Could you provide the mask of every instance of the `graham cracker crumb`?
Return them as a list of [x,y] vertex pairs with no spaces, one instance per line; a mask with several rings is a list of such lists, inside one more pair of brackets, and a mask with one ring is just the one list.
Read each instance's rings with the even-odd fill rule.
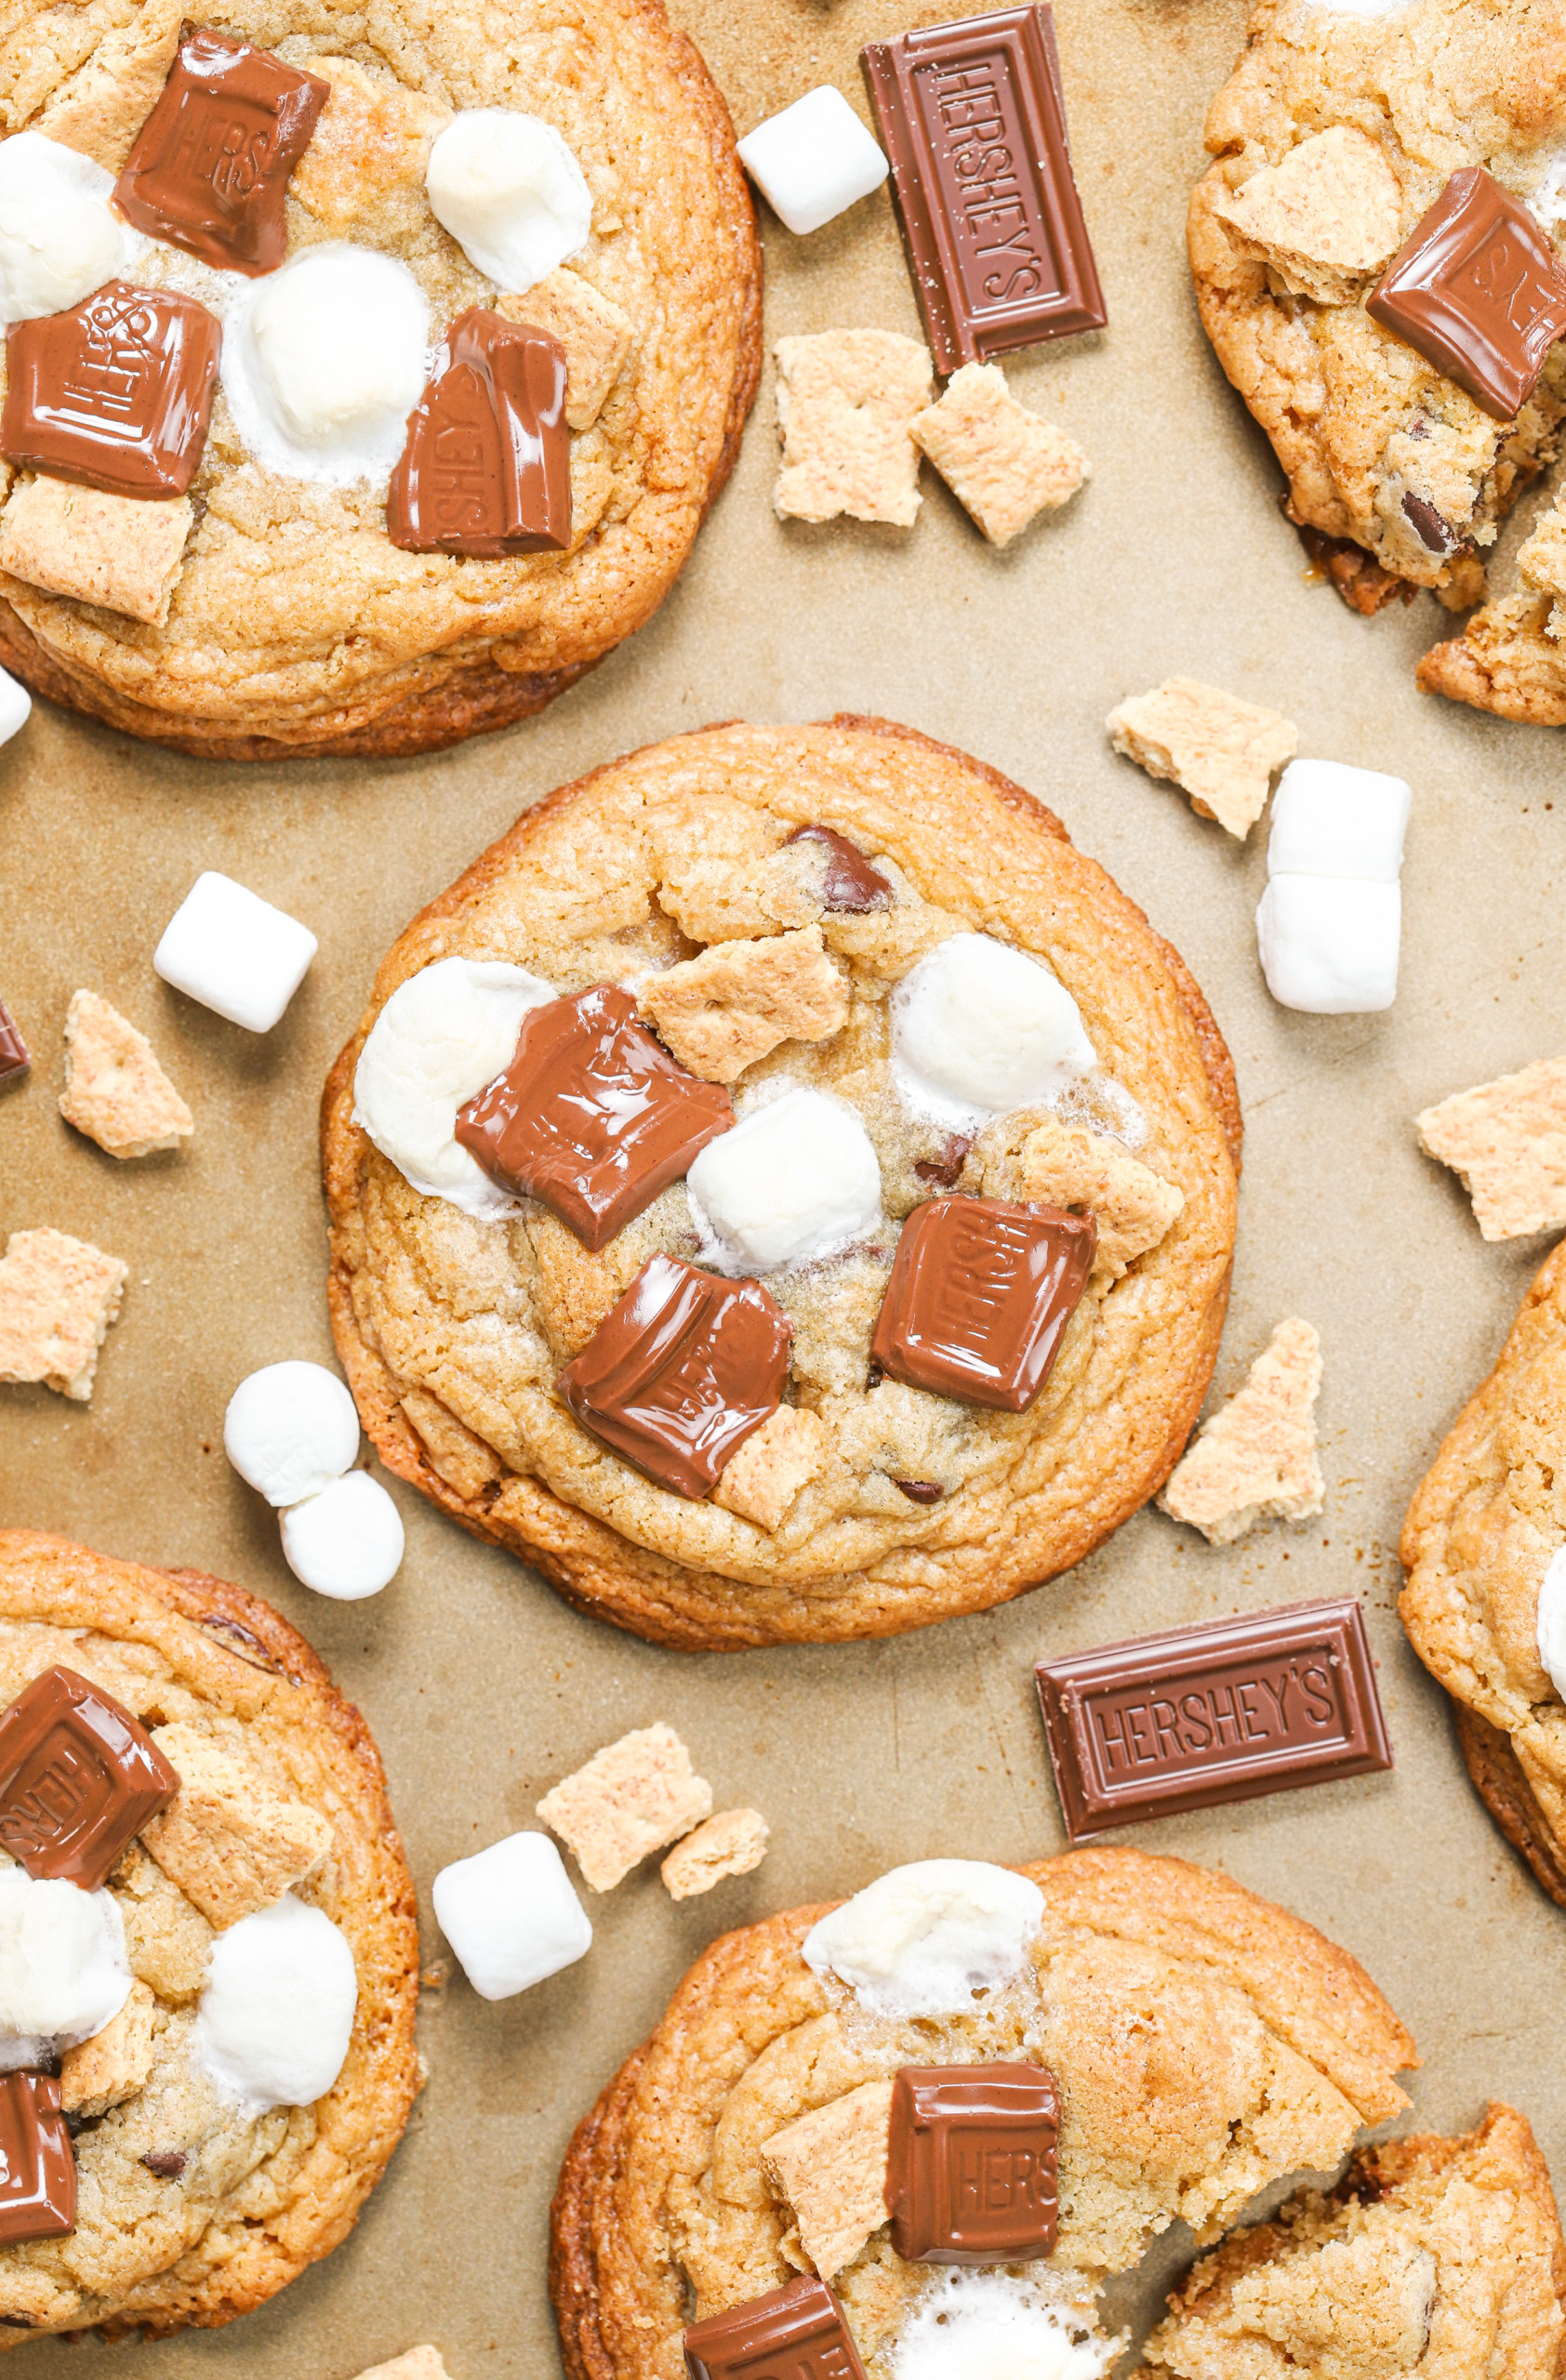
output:
[[1281,1322],[1238,1393],[1207,1422],[1176,1468],[1157,1501],[1170,1515],[1197,1528],[1214,1544],[1231,1544],[1266,1518],[1303,1519],[1321,1511],[1325,1488],[1317,1460],[1314,1408],[1322,1373],[1319,1333],[1306,1321],[1294,1318]]
[[751,1872],[764,1858],[770,1830],[763,1814],[748,1806],[716,1814],[684,1838],[661,1864],[660,1878],[676,1901],[704,1894],[724,1879]]
[[83,602],[162,628],[167,621],[172,595],[182,571],[184,546],[194,515],[188,496],[139,500],[41,476],[16,485],[0,515],[0,570],[42,590]]
[[1157,1248],[1185,1207],[1185,1193],[1129,1154],[1120,1143],[1034,1110],[1022,1110],[986,1130],[965,1160],[963,1183],[983,1195],[1093,1213],[1098,1228],[1093,1275],[1113,1281],[1121,1277],[1134,1259]]
[[877,2079],[803,2116],[768,2139],[759,2151],[763,2174],[792,2213],[799,2248],[820,2279],[829,2281],[889,2218],[885,2199],[892,2081]]
[[727,1084],[786,1039],[817,1042],[837,1031],[846,1020],[849,1003],[846,984],[826,950],[819,924],[765,938],[721,943],[648,980],[638,993],[638,1007],[681,1064],[704,1079]]
[[614,301],[601,293],[578,272],[562,265],[521,297],[506,296],[496,300],[495,311],[511,321],[542,329],[556,338],[565,353],[567,370],[566,421],[572,431],[585,431],[597,419],[631,351],[635,328],[630,317]]
[[1175,676],[1146,694],[1128,698],[1108,716],[1107,725],[1115,748],[1157,778],[1174,781],[1189,794],[1196,813],[1214,819],[1242,841],[1265,805],[1272,773],[1293,758],[1298,748],[1298,730],[1281,714],[1191,679]]
[[449,2380],[439,2350],[431,2344],[420,2344],[387,2361],[367,2369],[357,2376],[357,2380]]
[[803,1488],[822,1469],[829,1449],[829,1435],[819,1416],[808,1410],[782,1405],[743,1442],[724,1468],[711,1494],[712,1502],[770,1532],[776,1529]]
[[691,1831],[712,1812],[712,1793],[708,1782],[694,1773],[688,1751],[673,1730],[662,1722],[632,1732],[597,1752],[588,1763],[556,1785],[537,1805],[537,1815],[567,1844],[591,1890],[603,1892],[614,1887],[645,1857]]
[[239,1761],[208,1737],[181,1722],[155,1728],[153,1739],[180,1777],[179,1791],[166,1809],[141,1828],[141,1841],[151,1857],[201,1914],[220,1930],[277,1901],[286,1890],[319,1871],[332,1846],[332,1831],[326,1820],[303,1803],[281,1796],[248,1762]]
[[66,1022],[66,1087],[58,1105],[66,1120],[118,1159],[131,1159],[175,1147],[194,1130],[191,1112],[165,1073],[147,1038],[95,992],[80,988],[72,998]]
[[1248,251],[1266,260],[1287,290],[1330,304],[1352,302],[1363,278],[1393,254],[1399,244],[1402,195],[1398,179],[1378,143],[1358,130],[1339,126],[1303,139],[1278,165],[1262,167],[1237,190],[1214,199],[1214,211],[1241,232]]
[[1451,1097],[1415,1116],[1415,1128],[1425,1151],[1458,1173],[1472,1200],[1474,1213],[1484,1239],[1493,1241],[1566,1226],[1566,1060],[1544,1061]]
[[784,454],[773,500],[778,515],[823,522],[845,513],[856,519],[910,526],[918,514],[919,450],[910,433],[914,417],[930,403],[933,388],[930,356],[922,343],[898,334],[869,329],[834,331],[786,337],[776,343],[778,417]]
[[87,1243],[47,1227],[10,1234],[0,1267],[0,1382],[40,1382],[77,1402],[90,1399],[98,1356],[108,1329],[119,1313],[128,1266]]
[[97,2035],[64,2055],[60,2076],[61,2107],[86,2119],[98,2118],[140,2091],[153,2064],[153,2023],[157,2003],[153,1993],[144,1982],[137,1980],[121,2010]]
[[1085,454],[1066,433],[1025,408],[1013,397],[999,365],[972,364],[959,368],[937,403],[918,413],[910,426],[913,437],[990,542],[1004,547],[1043,509],[1057,509],[1078,491],[1091,469]]

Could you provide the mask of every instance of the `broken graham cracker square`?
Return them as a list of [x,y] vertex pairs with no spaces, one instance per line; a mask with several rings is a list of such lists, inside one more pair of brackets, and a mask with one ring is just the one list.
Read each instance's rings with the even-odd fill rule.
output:
[[75,1401],[87,1401],[91,1395],[99,1351],[119,1311],[128,1270],[127,1264],[71,1236],[46,1227],[10,1234],[0,1267],[0,1382],[42,1383]]
[[1566,1059],[1542,1062],[1453,1096],[1417,1115],[1413,1122],[1423,1149],[1458,1174],[1470,1197],[1482,1238],[1493,1241],[1566,1226]]
[[1157,778],[1174,781],[1188,793],[1197,813],[1212,818],[1242,841],[1265,805],[1272,774],[1296,754],[1299,741],[1296,726],[1281,714],[1191,679],[1175,676],[1146,694],[1126,698],[1107,719],[1114,748]]
[[776,935],[712,945],[698,956],[650,977],[637,991],[637,1007],[682,1066],[706,1080],[727,1084],[786,1039],[817,1042],[837,1031],[847,1018],[849,998],[844,979],[825,947],[819,924]]
[[763,2143],[759,2157],[767,2180],[790,2211],[800,2250],[821,2280],[828,2281],[861,2250],[869,2237],[890,2219],[885,2199],[893,2082],[877,2079],[801,2117]]
[[173,590],[182,572],[184,548],[194,512],[188,496],[166,499],[131,498],[42,476],[17,484],[0,515],[0,570],[46,592],[67,597],[160,627],[167,622]]
[[1402,199],[1400,184],[1379,144],[1362,132],[1340,126],[1305,139],[1276,165],[1263,166],[1234,192],[1214,200],[1214,212],[1239,231],[1249,252],[1269,265],[1286,289],[1325,304],[1352,303],[1365,276],[1387,259],[1399,246]]
[[1196,1527],[1214,1544],[1231,1544],[1266,1518],[1304,1519],[1322,1510],[1324,1486],[1317,1460],[1314,1409],[1321,1375],[1320,1342],[1313,1326],[1293,1317],[1281,1322],[1241,1388],[1204,1426],[1174,1472],[1157,1502],[1174,1518]]
[[122,2008],[103,2030],[64,2055],[60,2077],[61,2106],[65,2111],[91,2121],[131,2097],[144,2086],[153,2064],[153,2026],[157,2003],[153,1992],[144,1981],[135,1980]]
[[822,1470],[830,1447],[827,1426],[815,1412],[781,1404],[761,1427],[743,1441],[718,1478],[710,1500],[723,1509],[770,1532],[776,1530],[805,1485]]
[[661,1863],[660,1877],[672,1898],[679,1900],[702,1895],[723,1880],[751,1872],[764,1858],[771,1831],[763,1814],[751,1808],[744,1807],[715,1814],[682,1840]]
[[1011,393],[999,365],[972,364],[958,369],[938,402],[917,414],[910,427],[912,436],[991,544],[1005,546],[1042,510],[1059,508],[1080,488],[1091,469],[1086,455],[1067,434],[1020,404]]
[[929,404],[934,389],[929,353],[921,343],[898,334],[869,329],[836,331],[786,337],[777,342],[777,409],[784,453],[773,501],[779,516],[822,522],[845,514],[856,519],[909,527],[918,514],[920,451],[910,432],[914,417]]
[[179,1773],[180,1789],[167,1806],[141,1829],[141,1843],[161,1870],[209,1922],[220,1930],[279,1900],[283,1893],[318,1871],[331,1849],[332,1834],[328,1821],[304,1804],[277,1793],[250,1763],[237,1759],[210,1738],[181,1722],[154,1728],[152,1739]]
[[96,993],[83,989],[73,995],[66,1021],[66,1087],[58,1105],[66,1120],[118,1159],[132,1159],[175,1147],[194,1130],[191,1112],[165,1073],[147,1038]]
[[557,339],[564,353],[567,366],[566,421],[572,431],[585,431],[597,419],[631,351],[635,327],[630,316],[578,272],[563,264],[521,297],[506,296],[496,299],[494,310],[511,321],[543,330]]
[[431,2344],[420,2344],[386,2361],[367,2369],[356,2376],[358,2380],[449,2380],[439,2350]]
[[689,1831],[712,1813],[712,1793],[707,1781],[695,1774],[687,1749],[673,1730],[662,1722],[630,1733],[595,1753],[588,1763],[556,1785],[537,1805],[537,1814],[570,1848],[589,1886],[599,1893],[614,1888],[644,1858]]

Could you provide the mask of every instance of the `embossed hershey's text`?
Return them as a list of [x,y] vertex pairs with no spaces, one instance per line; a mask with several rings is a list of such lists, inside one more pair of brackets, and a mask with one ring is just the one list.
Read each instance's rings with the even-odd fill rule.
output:
[[1351,1741],[1352,1721],[1343,1703],[1338,1659],[1324,1645],[1281,1660],[1236,1661],[1203,1673],[1108,1687],[1082,1698],[1088,1743],[1099,1781],[1107,1792],[1131,1778],[1205,1770]]

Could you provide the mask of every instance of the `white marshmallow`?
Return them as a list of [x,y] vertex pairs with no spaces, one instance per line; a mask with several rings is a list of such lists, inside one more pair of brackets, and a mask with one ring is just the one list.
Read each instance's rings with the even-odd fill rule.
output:
[[1043,1897],[1037,1885],[1020,1874],[986,1862],[937,1858],[892,1870],[816,1924],[802,1944],[804,1962],[816,1973],[830,1971],[852,1988],[861,2004],[874,2013],[904,2017],[972,2012],[975,1991],[992,1989],[1019,1972],[1043,1913]]
[[65,1880],[34,1880],[18,1864],[0,1869],[0,2070],[39,2064],[59,2052],[88,2039],[118,2014],[132,1988],[120,1913],[113,1896],[105,1890],[88,1892]]
[[1540,1660],[1559,1698],[1566,1702],[1566,1547],[1553,1555],[1541,1584],[1536,1620],[1536,1636]]
[[130,267],[146,245],[109,206],[114,177],[89,158],[33,130],[0,141],[0,321],[10,323],[65,311]]
[[524,294],[586,245],[591,232],[592,199],[578,161],[560,134],[541,118],[506,108],[464,110],[437,136],[431,149],[425,181],[431,211],[477,269],[505,292]]
[[31,696],[26,688],[7,672],[0,668],[0,745],[6,743],[20,730],[30,716],[32,705]]
[[165,931],[153,955],[153,969],[165,981],[233,1024],[259,1034],[268,1031],[280,1020],[318,949],[317,939],[307,928],[230,878],[211,870],[202,872]]
[[1256,913],[1259,958],[1269,991],[1283,1007],[1316,1014],[1374,1012],[1389,1008],[1396,995],[1400,939],[1400,888],[1395,883],[1302,875],[1278,875],[1267,883]]
[[334,484],[384,482],[405,444],[407,418],[424,390],[429,363],[431,311],[417,281],[405,264],[346,242],[313,246],[242,292],[230,312],[219,370],[240,440],[264,467],[288,476]]
[[1412,804],[1410,786],[1393,776],[1348,765],[1307,759],[1292,760],[1285,769],[1273,801],[1267,859],[1268,875],[1291,874],[1397,882],[1402,863],[1404,837]]
[[742,163],[787,229],[796,234],[810,234],[880,186],[890,171],[887,159],[847,99],[835,86],[822,85],[759,126],[737,145]]
[[319,1491],[350,1468],[359,1451],[359,1420],[352,1395],[337,1376],[321,1366],[299,1359],[275,1363],[248,1375],[234,1391],[225,1412],[223,1438],[227,1457],[238,1473],[274,1506],[287,1506]]
[[403,1559],[405,1539],[399,1511],[386,1488],[364,1472],[352,1471],[282,1513],[280,1522],[283,1551],[291,1571],[307,1586],[336,1600],[358,1601],[380,1592],[393,1577]]
[[739,1123],[703,1148],[688,1170],[687,1188],[697,1223],[713,1240],[718,1269],[737,1274],[798,1263],[840,1250],[876,1226],[882,1214],[882,1182],[876,1153],[857,1115],[843,1103],[811,1090],[796,1089],[750,1112]]
[[558,997],[552,986],[523,969],[504,962],[451,958],[428,967],[400,985],[384,1006],[362,1050],[355,1074],[353,1119],[415,1189],[445,1198],[480,1221],[493,1220],[518,1211],[518,1202],[495,1185],[453,1135],[457,1111],[504,1070],[513,1057],[524,1014]]
[[300,1901],[290,1891],[272,1906],[243,1919],[216,1937],[198,2009],[197,2042],[201,2062],[222,2094],[254,2114],[276,2105],[309,2107],[333,2088],[347,2056],[358,1997],[353,1953],[342,1931],[322,1911]]
[[441,1870],[434,1879],[432,1897],[437,1922],[477,1993],[497,2001],[516,1994],[579,1960],[591,1945],[592,1929],[552,1841],[540,1831],[517,1832]]
[[894,1080],[907,1105],[938,1122],[958,1126],[1043,1099],[1093,1069],[1097,1060],[1075,1001],[1047,965],[985,934],[961,933],[937,945],[898,985],[892,1001]]
[[1114,2345],[1093,2334],[1090,2315],[1075,2320],[1068,2310],[1048,2304],[1024,2281],[1003,2272],[952,2270],[932,2276],[897,2336],[892,2357],[893,2380],[1100,2380],[1115,2352]]

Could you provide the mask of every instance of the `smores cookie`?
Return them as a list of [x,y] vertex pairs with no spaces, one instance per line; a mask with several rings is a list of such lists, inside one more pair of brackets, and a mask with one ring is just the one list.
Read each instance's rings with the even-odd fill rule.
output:
[[264,1602],[201,1573],[154,1571],[28,1531],[0,1532],[0,2337],[15,2346],[31,2332],[126,2334],[218,2325],[259,2305],[343,2240],[397,2145],[417,2091],[418,1947],[413,1896],[373,1742],[309,1646]]
[[733,460],[760,368],[759,249],[727,112],[689,41],[671,31],[658,0],[524,1],[364,10],[344,0],[233,0],[211,24],[164,0],[112,10],[67,0],[0,54],[1,315],[10,326],[0,456],[0,661],[36,691],[135,734],[211,757],[410,752],[535,712],[650,615],[669,589]]
[[1180,959],[1041,804],[976,761],[903,729],[849,718],[809,728],[714,728],[617,760],[530,811],[394,945],[323,1103],[334,1329],[349,1380],[381,1459],[466,1526],[531,1562],[575,1604],[658,1642],[709,1647],[887,1634],[1004,1600],[1079,1560],[1162,1484],[1195,1420],[1216,1353],[1233,1242],[1239,1117],[1228,1051]]

